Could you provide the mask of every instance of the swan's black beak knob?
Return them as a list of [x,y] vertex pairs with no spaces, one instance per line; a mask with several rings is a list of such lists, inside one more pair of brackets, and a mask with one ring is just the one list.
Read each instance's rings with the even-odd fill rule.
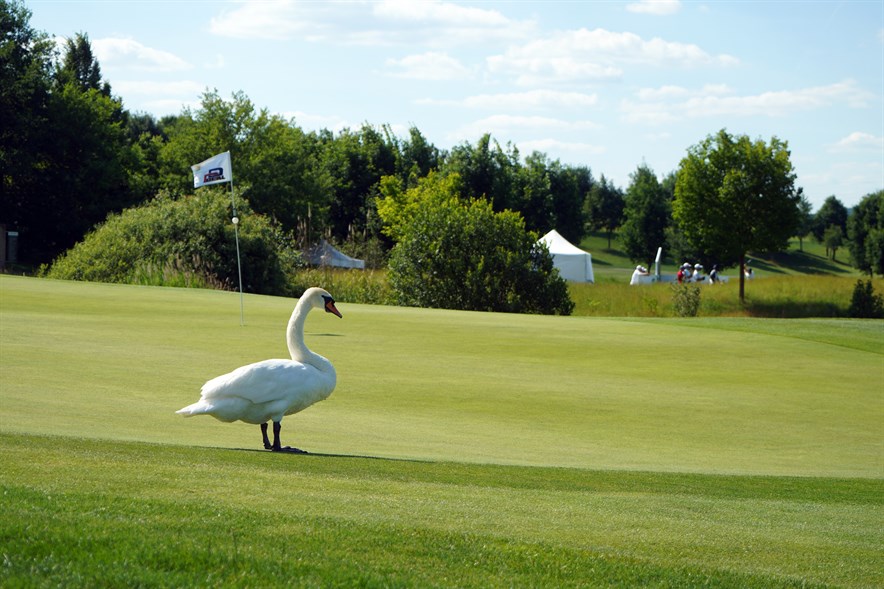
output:
[[338,310],[335,305],[335,301],[330,297],[323,296],[325,303],[324,307],[326,312],[331,313],[342,319],[342,314]]

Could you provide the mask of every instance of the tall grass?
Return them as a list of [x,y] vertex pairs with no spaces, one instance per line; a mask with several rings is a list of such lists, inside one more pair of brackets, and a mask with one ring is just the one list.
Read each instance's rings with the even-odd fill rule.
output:
[[[699,284],[700,303],[697,315],[703,317],[760,317],[783,318],[820,317],[838,318],[850,316],[849,310],[856,281],[855,276],[812,275],[779,275],[747,280],[745,287],[746,303],[739,302],[739,281],[735,276],[727,283],[713,285]],[[670,284],[632,286],[620,281],[604,279],[594,284],[569,283],[570,295],[576,306],[573,315],[603,317],[675,317],[683,315],[677,303],[677,297]],[[345,270],[328,268],[302,269],[291,278],[291,291],[298,295],[309,287],[319,285],[332,292],[338,300],[351,303],[392,305],[395,301],[384,270]],[[876,293],[884,293],[884,278],[872,280]]]
[[[747,281],[745,287],[746,303],[739,301],[739,283],[735,276],[727,284],[701,285],[698,316],[795,318],[804,317],[848,317],[851,298],[856,282],[856,278],[825,275],[787,275],[766,277]],[[659,284],[632,286],[617,282],[601,282],[597,284],[570,284],[570,294],[576,306],[573,315],[605,317],[672,317],[679,316],[671,289],[668,284]],[[877,293],[884,291],[884,279],[876,279],[872,282]]]
[[299,296],[308,288],[315,286],[320,286],[332,293],[336,300],[351,303],[390,305],[393,299],[392,292],[388,283],[386,270],[360,270],[338,269],[327,267],[301,269],[289,278],[291,290],[295,296]]

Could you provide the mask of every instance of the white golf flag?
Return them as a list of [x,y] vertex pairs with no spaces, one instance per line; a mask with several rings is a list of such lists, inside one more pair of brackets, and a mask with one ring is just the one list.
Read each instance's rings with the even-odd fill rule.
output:
[[217,155],[191,167],[193,172],[194,182],[194,189],[203,186],[232,181],[232,170],[230,152],[228,151]]

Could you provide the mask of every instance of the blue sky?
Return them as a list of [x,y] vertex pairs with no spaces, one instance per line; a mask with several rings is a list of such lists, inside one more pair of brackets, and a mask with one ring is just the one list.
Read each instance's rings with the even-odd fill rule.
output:
[[180,113],[185,106],[197,107],[205,89],[217,89],[224,99],[241,90],[259,108],[291,118],[306,131],[388,124],[401,136],[414,124],[435,146],[446,149],[490,133],[502,144],[513,143],[524,157],[536,149],[566,164],[588,166],[597,178],[603,174],[625,189],[638,165],[646,164],[661,177],[676,169],[689,147],[721,129],[768,141],[773,135],[788,142],[799,183],[816,210],[830,194],[852,207],[867,193],[884,188],[884,1],[632,1],[452,2],[446,1],[310,2],[276,1],[227,2],[142,0],[106,1],[29,0],[32,27],[60,38],[87,33],[106,79],[129,110],[161,115]]

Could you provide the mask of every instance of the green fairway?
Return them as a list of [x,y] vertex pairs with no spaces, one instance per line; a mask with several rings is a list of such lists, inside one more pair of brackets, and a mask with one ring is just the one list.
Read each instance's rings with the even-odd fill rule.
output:
[[[334,362],[339,386],[329,400],[283,421],[283,441],[316,454],[302,458],[261,452],[258,426],[174,415],[174,411],[197,400],[202,382],[242,364],[286,355],[284,331],[294,300],[246,295],[244,327],[240,325],[237,293],[92,284],[0,276],[0,456],[5,504],[1,531],[14,556],[0,573],[20,580],[28,569],[46,584],[134,584],[265,585],[298,578],[301,585],[477,586],[615,584],[754,586],[797,583],[858,587],[884,585],[884,322],[844,320],[676,319],[613,319],[509,315],[340,304],[343,320],[316,312],[306,323],[306,344]],[[109,567],[130,558],[145,568],[141,573],[94,569],[87,561],[92,551],[102,554]],[[83,554],[60,562],[52,547],[77,545]],[[302,545],[278,562],[273,547]],[[136,559],[139,541],[151,549],[148,561]],[[246,576],[268,563],[261,581]],[[83,528],[86,539],[77,540],[70,530]],[[162,539],[172,534],[176,542],[163,549]],[[193,553],[191,561],[175,556],[184,549]]]

